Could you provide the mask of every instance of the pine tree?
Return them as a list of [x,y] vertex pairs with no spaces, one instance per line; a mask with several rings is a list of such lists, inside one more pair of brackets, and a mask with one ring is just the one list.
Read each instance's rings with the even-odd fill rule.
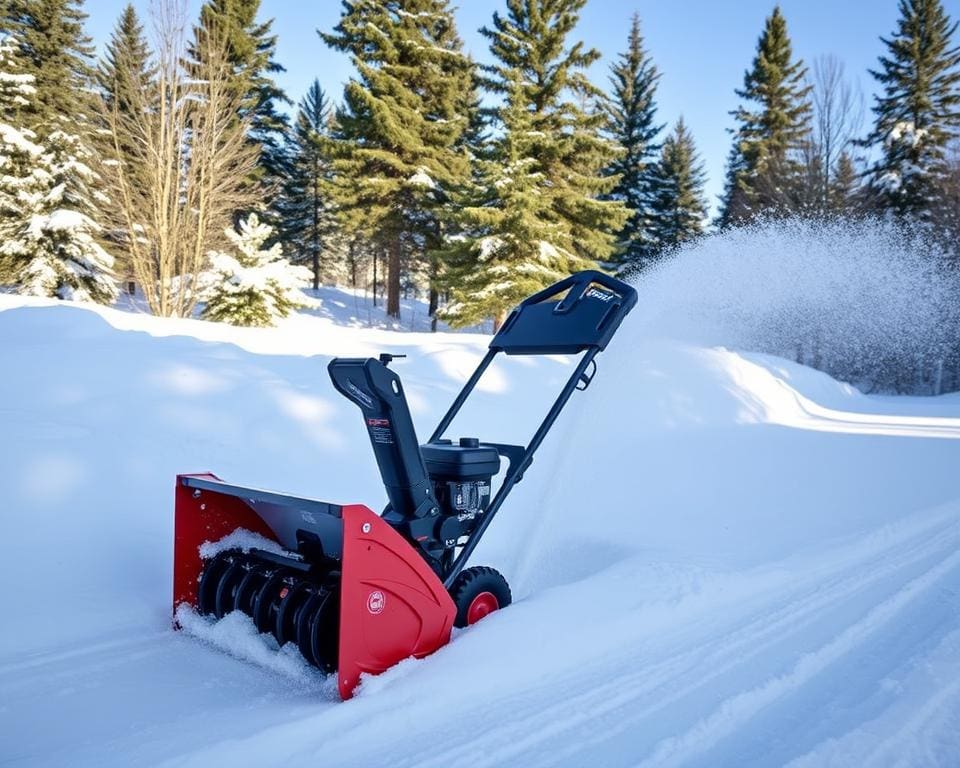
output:
[[202,42],[212,37],[222,39],[228,61],[233,69],[235,81],[233,86],[241,99],[240,117],[250,117],[249,140],[258,146],[259,156],[256,178],[268,200],[273,201],[289,169],[286,138],[289,131],[289,120],[279,107],[292,103],[273,78],[285,69],[275,60],[276,36],[271,33],[272,19],[262,22],[257,21],[261,0],[207,0],[201,8],[199,25],[195,27],[189,53],[194,69],[204,50],[211,49]]
[[945,147],[960,124],[960,46],[951,47],[957,23],[950,20],[939,0],[900,0],[897,30],[891,38],[882,38],[888,54],[880,57],[880,67],[870,72],[883,88],[883,93],[875,97],[873,130],[865,141],[880,148],[882,156],[872,170],[871,177],[882,207],[898,215],[926,221],[933,216],[945,170]]
[[617,179],[601,175],[617,153],[616,145],[600,135],[607,116],[598,111],[587,113],[580,104],[601,96],[582,71],[600,56],[577,42],[567,47],[567,38],[576,24],[585,0],[558,0],[547,5],[535,0],[509,0],[507,17],[494,13],[493,28],[482,28],[497,62],[485,68],[487,87],[507,97],[496,115],[503,133],[495,140],[491,158],[482,163],[482,177],[473,202],[462,209],[456,238],[447,242],[446,255],[452,265],[450,281],[452,301],[442,314],[453,325],[468,325],[491,315],[498,324],[519,300],[572,272],[609,261],[616,250],[616,234],[629,216],[623,202],[599,199],[611,192]]
[[308,269],[292,265],[282,257],[282,247],[278,242],[265,249],[265,244],[273,234],[273,228],[260,221],[254,212],[240,221],[236,230],[228,229],[225,234],[234,247],[236,255],[219,252],[211,253],[211,270],[204,276],[200,299],[205,302],[202,318],[243,326],[269,326],[303,303],[301,289],[311,277]]
[[107,107],[128,114],[143,102],[139,95],[144,91],[151,89],[155,69],[150,62],[151,52],[136,10],[132,4],[128,4],[124,9],[106,46],[105,54],[96,71],[96,79]]
[[291,167],[281,208],[284,225],[284,241],[293,252],[297,263],[310,263],[313,274],[313,289],[318,289],[322,273],[331,271],[330,259],[334,245],[333,240],[338,228],[330,193],[333,178],[329,136],[330,105],[318,79],[314,81],[300,103],[291,141]]
[[108,302],[116,296],[112,270],[113,260],[97,241],[101,232],[98,207],[105,199],[97,189],[99,179],[93,168],[99,162],[92,147],[91,44],[83,32],[84,15],[79,0],[9,0],[2,18],[3,29],[14,31],[26,73],[33,77],[35,93],[21,111],[26,128],[32,131],[43,154],[36,157],[37,175],[44,182],[29,199],[29,209],[2,245],[3,258],[21,291],[41,295]]
[[734,131],[735,148],[728,162],[728,174],[733,173],[720,217],[722,222],[744,221],[767,212],[788,212],[797,206],[794,197],[797,177],[801,170],[797,156],[809,134],[810,86],[805,83],[806,68],[801,60],[795,60],[784,17],[778,5],[766,20],[751,69],[745,73],[743,88],[735,91],[746,103],[732,113],[739,125]]
[[63,132],[55,132],[48,137],[46,150],[36,160],[42,184],[29,199],[29,214],[16,225],[0,247],[0,255],[7,262],[21,293],[82,301],[111,302],[117,297],[113,273],[113,259],[97,242],[101,227],[84,211],[84,202],[92,197],[89,185],[97,179],[89,167],[89,152],[76,136]]
[[[106,46],[106,52],[96,71],[96,79],[102,101],[104,113],[100,117],[104,130],[100,131],[99,151],[104,162],[125,165],[125,179],[131,188],[128,193],[141,195],[151,182],[151,165],[156,163],[143,151],[142,116],[136,113],[146,107],[155,108],[160,98],[154,80],[156,69],[151,63],[151,52],[133,4],[128,4],[124,9]],[[133,274],[128,249],[130,238],[138,236],[136,232],[127,232],[122,216],[104,214],[104,221],[111,221],[109,235],[112,248],[123,263],[117,266],[126,275]],[[141,220],[148,215],[145,209],[138,218]]]
[[469,153],[461,140],[469,121],[473,64],[463,53],[448,0],[344,0],[341,20],[332,33],[321,35],[331,47],[350,53],[358,74],[345,86],[343,107],[337,113],[336,203],[350,232],[367,232],[387,254],[387,314],[398,317],[402,272],[411,270],[438,246],[445,227],[446,199],[469,180]]
[[660,75],[645,49],[638,14],[633,15],[627,50],[611,68],[612,97],[609,104],[610,132],[623,151],[606,172],[620,177],[608,198],[623,202],[630,211],[630,217],[618,236],[618,259],[626,271],[639,266],[655,244],[651,241],[650,228],[656,224],[651,221],[652,169],[659,146],[654,142],[664,126],[655,124],[655,92]]
[[859,190],[859,176],[852,157],[848,151],[843,151],[838,158],[836,167],[829,182],[828,193],[828,199],[829,213],[837,215],[847,215],[858,212],[862,205],[861,196]]
[[56,130],[68,130],[82,136],[76,124],[88,121],[91,108],[89,89],[93,73],[92,60],[94,51],[91,40],[84,32],[83,26],[87,16],[82,10],[82,0],[7,0],[2,21],[2,30],[13,34],[19,42],[27,71],[34,76],[37,93],[26,112],[42,140]]
[[705,172],[697,154],[693,139],[681,116],[672,132],[663,143],[660,157],[653,174],[654,180],[653,210],[651,234],[659,253],[702,236],[707,210],[704,194]]
[[[47,175],[39,165],[45,149],[36,143],[37,135],[24,124],[24,114],[36,92],[34,76],[24,72],[19,57],[19,45],[15,38],[7,36],[0,40],[0,251],[4,243],[10,242],[21,224],[30,217],[37,200],[47,186]],[[19,264],[7,255],[0,257],[0,281],[12,281],[16,280]]]
[[746,163],[739,142],[734,141],[728,153],[725,164],[724,188],[720,198],[720,205],[717,215],[716,224],[721,230],[733,225],[739,221],[739,214],[745,207],[743,201],[744,193],[740,186],[740,179],[746,169]]

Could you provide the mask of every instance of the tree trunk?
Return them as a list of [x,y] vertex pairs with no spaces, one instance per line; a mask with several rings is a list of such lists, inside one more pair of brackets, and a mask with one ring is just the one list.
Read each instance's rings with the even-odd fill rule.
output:
[[429,297],[428,314],[431,319],[431,332],[436,332],[438,322],[436,313],[438,308],[439,298],[439,293],[435,287],[431,286],[429,293]]
[[315,174],[313,181],[314,185],[313,196],[313,213],[312,246],[313,289],[316,293],[319,287],[320,278],[319,251],[319,195],[318,180]]
[[349,249],[349,253],[351,277],[351,287],[356,289],[357,285],[357,264],[355,248],[355,241],[351,240],[348,247]]
[[497,333],[502,326],[506,319],[509,311],[505,309],[498,313],[493,319],[493,332]]
[[373,250],[373,306],[376,307],[377,305],[377,264],[378,266],[377,250]]
[[387,315],[396,318],[400,318],[400,273],[401,261],[400,244],[399,239],[395,238],[389,249],[389,258],[387,280],[387,294],[386,309]]

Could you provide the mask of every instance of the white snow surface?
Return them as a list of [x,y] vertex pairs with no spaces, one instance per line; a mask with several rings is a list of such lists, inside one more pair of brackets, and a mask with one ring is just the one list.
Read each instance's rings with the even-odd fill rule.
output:
[[[603,355],[591,389],[575,396],[472,559],[499,568],[511,581],[515,603],[461,632],[431,658],[403,663],[362,685],[355,700],[341,704],[331,682],[234,614],[216,624],[185,610],[180,633],[170,627],[174,474],[213,471],[225,480],[339,502],[383,506],[384,495],[359,412],[331,388],[325,369],[331,355],[409,354],[393,364],[402,377],[420,436],[424,440],[486,348],[481,334],[427,334],[342,326],[323,316],[300,313],[273,329],[250,330],[0,294],[0,376],[4,621],[0,641],[0,764],[22,766],[895,766],[957,766],[960,741],[960,394],[926,398],[868,396],[810,369],[773,357],[653,337],[638,310]],[[492,370],[448,435],[518,442],[530,434],[571,368],[565,358],[509,359]]]

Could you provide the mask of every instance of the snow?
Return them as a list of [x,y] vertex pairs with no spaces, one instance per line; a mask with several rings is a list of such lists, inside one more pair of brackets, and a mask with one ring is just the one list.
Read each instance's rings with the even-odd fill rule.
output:
[[256,533],[243,529],[238,529],[216,541],[207,541],[202,544],[199,549],[200,556],[205,559],[213,557],[221,552],[233,549],[237,549],[243,552],[248,552],[252,549],[282,554],[283,550],[276,542]]
[[26,137],[33,132],[23,130],[19,130],[5,123],[0,123],[0,142],[9,147],[14,148],[31,156],[35,157],[43,154],[43,148],[31,141]]
[[436,189],[437,185],[436,183],[429,174],[426,168],[420,166],[415,173],[410,176],[407,180],[408,183],[418,186],[423,186],[432,189]]
[[[337,502],[361,502],[380,509],[385,498],[359,413],[329,385],[324,366],[332,355],[408,354],[397,362],[420,436],[426,436],[486,348],[483,334],[416,333],[340,324],[356,315],[334,288],[322,292],[323,311],[297,313],[269,329],[249,329],[0,294],[0,343],[7,375],[0,378],[5,554],[0,565],[8,624],[0,635],[0,752],[7,765],[571,766],[953,765],[960,750],[960,485],[960,397],[871,397],[826,375],[768,353],[735,351],[750,318],[722,316],[698,329],[690,311],[713,293],[702,284],[677,297],[672,335],[655,283],[641,285],[641,303],[599,361],[599,373],[587,392],[575,396],[472,559],[499,568],[512,583],[515,605],[454,636],[452,643],[427,659],[408,661],[364,683],[354,701],[339,703],[332,684],[289,649],[278,649],[236,613],[216,624],[187,610],[178,616],[184,632],[170,629],[173,480],[175,473],[212,471],[227,480]],[[570,359],[553,357],[498,362],[448,434],[512,441],[528,436],[570,370]],[[694,259],[686,280],[714,285],[715,275]],[[758,309],[743,274],[747,309]]]

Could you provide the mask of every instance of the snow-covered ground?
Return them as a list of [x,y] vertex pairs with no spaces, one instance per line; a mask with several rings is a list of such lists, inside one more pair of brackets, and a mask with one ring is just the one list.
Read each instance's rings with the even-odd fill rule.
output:
[[[173,482],[176,472],[213,470],[223,479],[336,501],[382,506],[383,494],[360,415],[330,387],[325,367],[330,355],[395,351],[421,437],[425,437],[485,349],[486,336],[344,327],[344,315],[300,314],[273,330],[242,330],[206,323],[0,296],[0,385],[3,630],[0,634],[0,765],[391,766],[755,766],[957,766],[960,759],[960,395],[925,398],[869,397],[812,370],[779,359],[649,337],[636,312],[600,360],[591,390],[576,395],[473,558],[501,569],[512,583],[516,603],[465,631],[432,657],[405,663],[365,683],[353,701],[337,702],[332,684],[291,655],[272,652],[236,615],[187,635],[170,630]],[[530,432],[569,370],[569,361],[512,359],[493,371],[450,433],[517,442]]]

